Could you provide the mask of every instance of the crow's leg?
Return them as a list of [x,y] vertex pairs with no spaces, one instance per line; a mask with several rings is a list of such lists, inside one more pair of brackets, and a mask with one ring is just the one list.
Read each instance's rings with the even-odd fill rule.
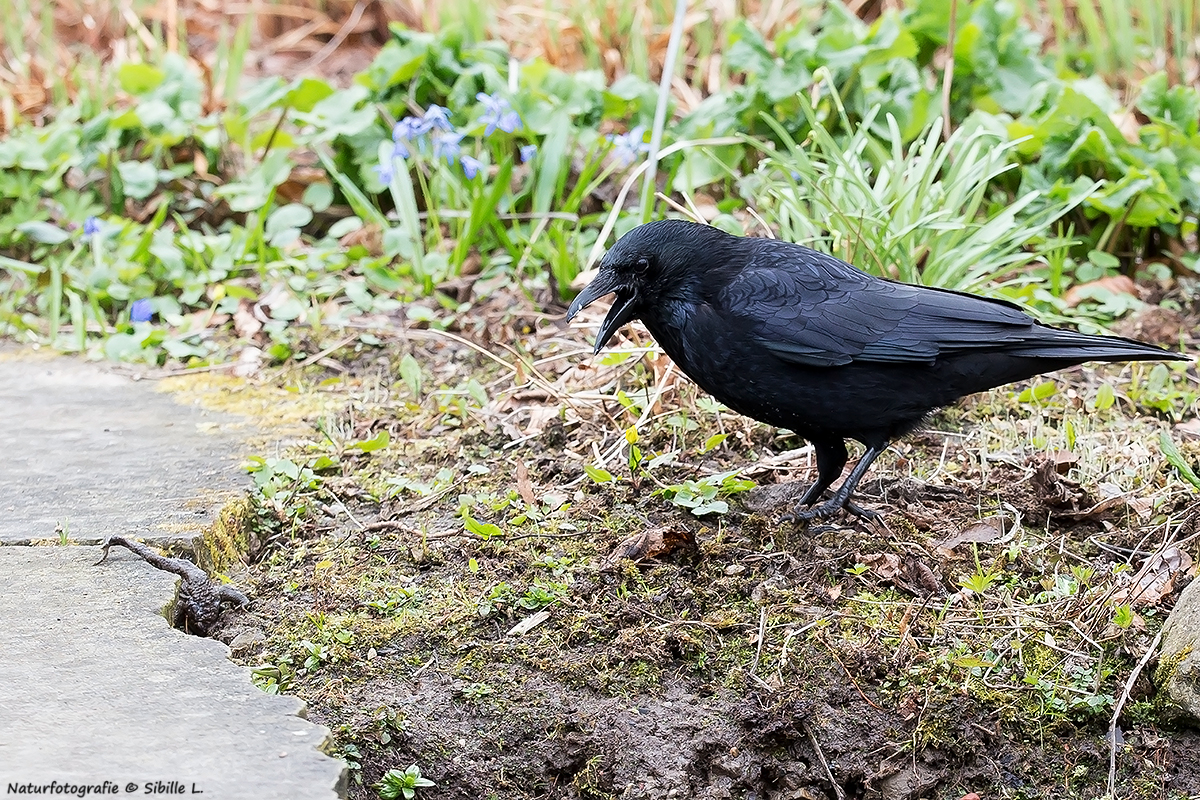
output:
[[843,440],[836,439],[818,442],[813,441],[818,471],[817,479],[798,502],[797,506],[810,506],[818,500],[825,491],[840,475],[848,459],[848,454]]
[[794,513],[783,514],[781,522],[795,522],[804,517],[799,516],[801,507],[810,506],[817,501],[834,481],[840,476],[848,458],[848,454],[843,440],[839,439],[818,441],[811,440],[815,451],[818,471],[817,478],[796,504]]
[[[879,513],[868,511],[850,502],[849,498],[871,464],[882,452],[886,445],[871,445],[831,499],[816,507],[803,510],[797,509],[792,516],[794,520],[809,520],[829,517],[844,508],[854,514],[867,519],[879,519]],[[818,451],[818,463],[820,463],[820,451]]]

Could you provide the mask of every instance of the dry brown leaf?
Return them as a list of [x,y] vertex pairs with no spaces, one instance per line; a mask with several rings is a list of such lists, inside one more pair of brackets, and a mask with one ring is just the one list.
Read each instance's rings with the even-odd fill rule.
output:
[[878,553],[861,556],[858,560],[860,563],[870,568],[875,575],[882,579],[889,580],[895,577],[901,571],[901,561],[898,555],[890,553]]
[[537,504],[537,500],[529,476],[527,467],[523,461],[517,460],[516,465],[515,474],[518,493],[525,503],[532,506]]
[[1054,463],[1056,471],[1060,474],[1066,474],[1073,467],[1079,463],[1079,456],[1075,453],[1071,451],[1053,451],[1049,456]]
[[945,594],[941,584],[931,568],[922,561],[914,556],[907,556],[903,561],[903,573],[908,585],[903,587],[916,594],[926,597]]
[[1054,516],[1075,519],[1076,515],[1083,514],[1096,505],[1086,491],[1082,489],[1079,483],[1062,476],[1058,473],[1056,463],[1051,458],[1041,458],[1033,477],[1032,484],[1041,502]]
[[233,370],[233,374],[238,377],[247,378],[256,375],[260,370],[265,357],[263,351],[259,348],[255,346],[247,346],[240,353],[238,357],[237,362]]
[[254,313],[253,304],[247,300],[243,299],[234,313],[233,318],[235,331],[239,337],[248,340],[252,339],[263,329],[263,324]]
[[1132,109],[1125,109],[1110,113],[1110,119],[1116,127],[1122,134],[1128,142],[1135,145],[1140,144],[1140,137],[1141,123]]
[[375,224],[368,224],[357,230],[349,232],[339,240],[339,244],[342,248],[347,249],[357,246],[362,246],[371,255],[377,257],[383,255],[383,235],[382,228]]
[[635,562],[664,555],[685,546],[691,547],[695,545],[694,537],[690,531],[662,526],[643,530],[630,536],[620,543],[604,560],[601,567],[602,570],[612,570],[623,560],[628,559]]
[[1131,585],[1123,588],[1114,593],[1114,600],[1118,603],[1128,603],[1134,607],[1154,606],[1174,590],[1174,580],[1176,576],[1182,574],[1186,575],[1192,566],[1192,558],[1178,546],[1172,546],[1148,558],[1135,576]]
[[957,533],[932,544],[936,549],[949,551],[963,543],[993,543],[1001,540],[1007,534],[1013,522],[1005,516],[996,515],[982,519],[968,526]]
[[1127,499],[1126,505],[1129,509],[1133,510],[1140,519],[1147,520],[1152,516],[1155,504],[1151,498],[1141,497]]
[[1200,417],[1195,417],[1184,422],[1178,424],[1174,426],[1174,430],[1182,434],[1200,437]]
[[1110,516],[1113,512],[1131,505],[1130,501],[1123,496],[1118,495],[1101,501],[1087,508],[1075,511],[1069,511],[1055,512],[1054,516],[1060,519],[1072,521],[1097,521]]
[[556,404],[547,406],[532,406],[529,410],[529,421],[525,430],[525,436],[541,434],[549,423],[558,417],[561,411],[561,405]]

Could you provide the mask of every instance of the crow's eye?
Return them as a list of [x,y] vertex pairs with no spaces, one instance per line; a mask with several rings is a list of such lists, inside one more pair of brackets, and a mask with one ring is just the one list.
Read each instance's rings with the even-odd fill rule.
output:
[[634,267],[636,273],[640,275],[644,275],[649,271],[650,263],[648,259],[643,257],[644,258],[639,258]]

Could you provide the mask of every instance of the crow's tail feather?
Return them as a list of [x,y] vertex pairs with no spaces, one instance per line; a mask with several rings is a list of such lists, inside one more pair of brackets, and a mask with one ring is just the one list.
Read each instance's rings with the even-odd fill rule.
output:
[[1058,329],[1050,329],[1054,334],[1006,348],[1007,353],[1014,356],[1053,359],[1066,359],[1081,363],[1088,361],[1141,361],[1146,360],[1179,361],[1193,360],[1191,355],[1164,349],[1158,346],[1120,337],[1099,336]]

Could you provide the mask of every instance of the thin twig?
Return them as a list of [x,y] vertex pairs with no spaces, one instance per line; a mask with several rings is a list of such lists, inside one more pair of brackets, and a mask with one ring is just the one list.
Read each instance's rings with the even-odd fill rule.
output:
[[1154,638],[1143,657],[1128,678],[1116,705],[1110,722],[1109,733],[1109,741],[1110,745],[1108,787],[1107,796],[1108,800],[1115,800],[1116,780],[1117,745],[1116,734],[1120,715],[1126,702],[1129,698],[1134,684],[1143,669],[1157,651],[1162,637],[1161,628]]
[[755,656],[750,670],[751,674],[757,674],[757,671],[763,647],[763,642],[765,638],[766,620],[766,608],[764,605],[760,610],[760,615],[757,646]]
[[322,350],[301,362],[294,361],[281,367],[270,375],[264,377],[265,382],[272,382],[293,369],[314,364],[358,340],[360,335],[355,333]]
[[803,721],[802,726],[816,755],[822,766],[828,780],[833,788],[837,800],[845,800],[845,795],[840,785],[834,777],[828,762],[819,743],[819,741],[806,721]]
[[316,53],[310,58],[299,65],[296,69],[296,73],[302,73],[312,69],[326,59],[339,47],[358,24],[366,8],[366,4],[363,0],[359,0],[355,5],[349,17],[332,38]]
[[834,659],[842,668],[851,684],[861,696],[864,701],[877,710],[884,711],[881,707],[868,698],[859,686],[848,669],[830,646],[826,643],[824,644]]

